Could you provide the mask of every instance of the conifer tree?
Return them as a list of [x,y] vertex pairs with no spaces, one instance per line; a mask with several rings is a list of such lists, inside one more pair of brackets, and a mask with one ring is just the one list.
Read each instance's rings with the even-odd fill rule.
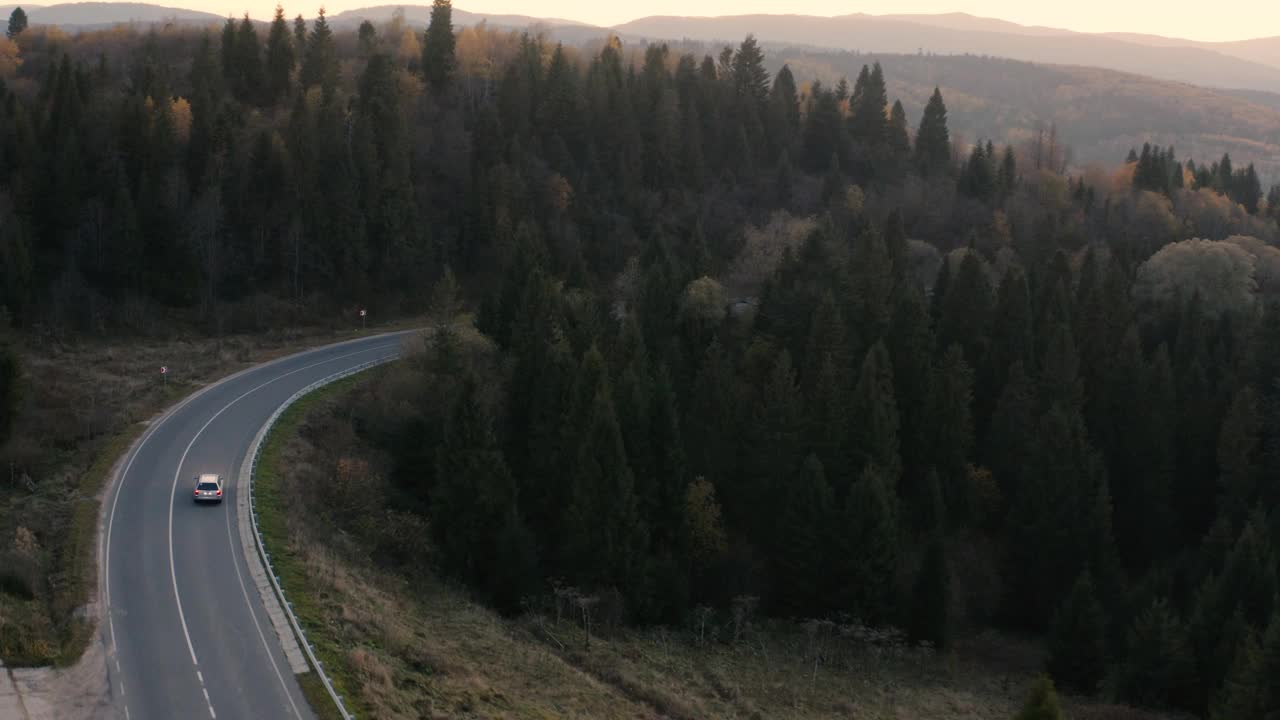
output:
[[924,175],[949,174],[951,170],[951,143],[947,123],[947,111],[940,90],[937,87],[927,105],[916,136],[915,159],[917,169]]
[[831,493],[821,463],[816,456],[810,454],[799,471],[787,494],[781,515],[778,536],[776,565],[778,574],[776,579],[777,601],[780,608],[795,617],[806,617],[818,614],[824,606],[829,544],[826,536],[832,505]]
[[295,57],[295,61],[299,58],[305,57],[307,39],[308,37],[308,31],[306,22],[302,15],[298,14],[295,18],[293,24],[293,40]]
[[1185,627],[1165,599],[1158,599],[1138,616],[1128,634],[1125,658],[1118,669],[1116,680],[1116,691],[1120,699],[1149,707],[1169,709],[1188,709],[1188,696],[1196,684],[1195,665],[1188,648]]
[[1089,571],[1085,570],[1078,578],[1071,593],[1059,607],[1054,618],[1049,637],[1049,656],[1046,670],[1063,685],[1086,694],[1095,693],[1103,677],[1107,663],[1106,640],[1107,619],[1097,598],[1094,584]]
[[338,62],[332,33],[322,8],[312,26],[311,32],[307,40],[300,76],[300,83],[305,88],[320,86],[326,96],[331,95],[338,81]]
[[1257,634],[1249,631],[1237,649],[1223,687],[1214,704],[1211,720],[1235,720],[1239,718],[1264,718],[1263,703],[1269,680],[1261,674],[1263,669],[1263,655]]
[[10,15],[6,32],[6,36],[11,40],[28,28],[28,16],[20,6],[14,8]]
[[843,514],[837,524],[838,534],[835,543],[838,558],[831,564],[833,588],[829,596],[835,601],[837,612],[847,612],[872,624],[878,624],[889,619],[896,598],[892,579],[898,560],[898,528],[896,505],[889,479],[883,471],[869,464],[851,488],[843,504]]
[[744,447],[743,486],[733,499],[727,494],[721,496],[735,511],[734,516],[747,519],[751,536],[771,539],[773,509],[781,499],[786,479],[794,476],[802,461],[801,448],[801,434],[803,430],[803,410],[789,352],[783,349],[773,364],[750,419]]
[[1220,432],[1217,451],[1220,474],[1221,497],[1220,506],[1233,522],[1238,523],[1242,521],[1257,497],[1261,475],[1261,441],[1262,420],[1256,394],[1251,386],[1246,386],[1237,393],[1230,406]]
[[944,498],[953,518],[961,525],[967,524],[976,509],[972,506],[967,487],[966,467],[973,445],[973,420],[972,416],[973,374],[964,360],[963,354],[958,345],[952,345],[943,356],[939,365],[931,412],[935,430],[932,446],[933,465],[944,480]]
[[592,348],[584,358],[580,373],[575,425],[581,428],[570,474],[570,494],[565,509],[562,570],[587,587],[617,587],[628,595],[643,592],[642,585],[648,536],[634,492],[634,480],[628,465],[610,394],[608,375],[598,350]]
[[483,407],[476,379],[470,377],[465,382],[438,453],[436,479],[431,495],[433,525],[448,566],[470,583],[491,582],[503,573],[494,571],[498,553],[492,529],[503,527],[516,502],[516,489],[493,434],[488,411]]
[[850,467],[856,469],[873,465],[892,487],[896,486],[901,468],[899,437],[900,419],[894,393],[893,371],[887,348],[883,342],[877,342],[867,354],[863,362],[860,376],[854,392],[852,411],[853,438],[849,446],[851,451]]
[[928,511],[922,521],[927,533],[925,553],[913,587],[911,613],[908,622],[912,639],[918,642],[929,642],[934,648],[945,649],[950,643],[949,607],[950,603],[950,578],[946,555],[946,521],[942,491],[937,474],[931,471],[927,483]]
[[734,53],[732,60],[732,85],[738,98],[750,102],[752,107],[763,108],[769,96],[769,78],[764,66],[764,55],[753,35],[749,34]]
[[357,41],[358,49],[361,55],[366,58],[370,56],[375,52],[377,45],[377,33],[376,29],[368,19],[361,22],[357,32]]
[[910,142],[907,116],[904,108],[899,100],[895,100],[890,113],[887,129],[887,160],[891,173],[890,177],[896,179],[902,177],[910,163],[912,150]]
[[937,341],[940,352],[958,343],[964,352],[964,358],[969,367],[976,367],[985,355],[993,305],[992,290],[980,256],[972,250],[965,252],[954,277],[949,280],[939,319]]
[[267,94],[268,100],[274,103],[289,95],[292,75],[295,64],[295,53],[287,22],[284,17],[282,6],[277,5],[274,17],[268,37],[266,56]]
[[452,9],[451,0],[433,0],[430,18],[423,42],[422,71],[428,84],[435,93],[440,94],[444,93],[452,83],[456,64],[455,53],[456,40],[452,24]]

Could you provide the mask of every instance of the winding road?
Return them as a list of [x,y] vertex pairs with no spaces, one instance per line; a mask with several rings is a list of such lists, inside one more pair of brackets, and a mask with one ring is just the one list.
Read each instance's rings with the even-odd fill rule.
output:
[[[106,499],[102,569],[107,613],[103,627],[112,695],[119,716],[132,720],[211,720],[304,719],[313,718],[293,671],[300,666],[296,648],[288,655],[270,611],[254,578],[265,578],[256,555],[246,552],[239,524],[245,511],[239,505],[240,473],[248,448],[275,410],[296,392],[317,381],[371,361],[398,355],[409,333],[392,333],[331,345],[259,365],[204,388],[156,420],[132,450]],[[198,506],[192,502],[193,477],[201,473],[222,474],[226,487],[222,505]]]

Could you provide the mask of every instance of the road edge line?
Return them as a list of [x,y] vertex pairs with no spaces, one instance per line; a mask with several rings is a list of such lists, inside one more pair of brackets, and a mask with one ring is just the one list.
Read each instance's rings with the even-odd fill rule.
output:
[[[260,429],[248,448],[238,476],[237,499],[238,522],[243,540],[248,533],[252,535],[253,545],[244,544],[245,557],[265,607],[284,649],[291,668],[297,674],[303,674],[309,668],[314,669],[344,720],[354,720],[355,716],[349,712],[318,659],[283,591],[266,550],[258,522],[253,495],[253,480],[265,441],[279,419],[289,407],[306,395],[332,383],[401,358],[401,352],[396,353],[371,361],[323,378],[299,390],[279,406]],[[302,671],[296,669],[294,656],[290,652],[290,644],[298,655],[305,653]],[[259,570],[270,580],[268,586],[256,580]],[[287,618],[288,624],[281,628],[283,618]]]

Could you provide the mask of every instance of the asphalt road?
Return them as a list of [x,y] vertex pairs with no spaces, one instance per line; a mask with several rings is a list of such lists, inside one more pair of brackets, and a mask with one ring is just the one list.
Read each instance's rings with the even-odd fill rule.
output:
[[[407,334],[370,337],[302,353],[254,368],[210,387],[155,423],[127,461],[116,487],[107,496],[105,545],[102,571],[106,586],[107,618],[104,628],[113,698],[127,720],[256,720],[313,718],[250,577],[237,523],[237,475],[249,444],[274,411],[295,392],[316,381],[362,363],[396,354]],[[197,505],[192,501],[193,479],[198,473],[221,473],[226,487],[222,505]]]

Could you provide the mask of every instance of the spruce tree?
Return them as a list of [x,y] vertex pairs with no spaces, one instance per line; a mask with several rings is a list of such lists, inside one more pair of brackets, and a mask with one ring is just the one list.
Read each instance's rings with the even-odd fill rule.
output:
[[293,39],[295,59],[305,57],[308,32],[306,21],[300,13],[295,18],[293,24]]
[[892,579],[898,562],[898,525],[895,499],[886,474],[874,465],[868,465],[851,489],[843,504],[843,515],[837,524],[838,534],[834,545],[838,558],[831,564],[833,588],[830,595],[835,602],[837,612],[847,612],[871,624],[878,624],[889,620],[896,598]]
[[1196,684],[1196,667],[1188,647],[1185,627],[1165,599],[1158,599],[1138,616],[1129,631],[1124,659],[1117,670],[1115,681],[1117,695],[1122,700],[1149,707],[1167,709],[1189,709],[1189,696]]
[[1257,633],[1249,631],[1237,648],[1222,688],[1213,705],[1211,720],[1235,720],[1239,718],[1264,718],[1262,705],[1268,679],[1261,676],[1263,656]]
[[750,536],[765,539],[773,537],[773,510],[781,500],[787,479],[794,476],[802,461],[803,406],[788,351],[782,350],[773,364],[760,395],[756,400],[745,438],[742,477],[743,487],[735,495],[723,494],[723,499],[736,517],[747,519]]
[[966,467],[973,447],[974,431],[972,412],[973,374],[964,360],[962,352],[958,345],[952,345],[943,356],[939,365],[931,410],[935,430],[930,455],[939,474],[944,480],[944,497],[953,517],[959,525],[967,525],[977,511],[970,496],[966,473]]
[[289,95],[292,74],[295,64],[295,51],[287,22],[284,17],[283,8],[278,4],[267,40],[266,63],[267,97],[270,102],[277,102]]
[[937,474],[931,471],[928,481],[928,511],[923,519],[923,526],[927,528],[926,548],[921,566],[916,577],[912,593],[911,613],[908,622],[910,637],[917,642],[929,642],[934,648],[945,649],[950,643],[950,578],[946,555],[946,519],[942,494]]
[[900,101],[895,100],[891,110],[887,128],[887,137],[886,141],[888,166],[891,170],[890,178],[895,179],[901,178],[905,173],[911,159],[911,148],[907,117],[904,109]]
[[9,18],[6,35],[11,40],[28,28],[28,17],[24,10],[19,6],[14,8]]
[[810,454],[790,485],[781,514],[776,546],[776,602],[779,608],[793,617],[801,618],[816,616],[823,611],[830,546],[826,534],[832,510],[831,492],[821,463],[816,456]]
[[951,143],[947,123],[947,111],[939,88],[936,88],[926,107],[916,136],[915,161],[918,171],[924,175],[949,174],[951,170]]
[[572,462],[569,481],[570,493],[565,509],[561,571],[586,587],[601,588],[616,587],[632,600],[642,596],[648,534],[634,492],[634,480],[628,465],[610,394],[608,377],[599,351],[593,348],[584,358],[580,378],[590,378],[579,384],[586,407],[578,407],[578,421],[573,423],[583,429],[575,434],[578,444]]
[[896,487],[901,472],[901,461],[899,439],[900,418],[894,394],[893,371],[887,348],[883,342],[876,342],[864,359],[859,379],[854,392],[852,408],[852,441],[849,446],[851,452],[850,467],[856,470],[873,465],[892,487]]
[[754,35],[748,34],[733,55],[732,62],[732,86],[737,97],[750,103],[750,107],[763,108],[768,98],[769,90],[769,78],[764,66],[764,55]]
[[448,566],[470,583],[488,583],[504,574],[496,567],[497,553],[493,529],[502,527],[515,506],[516,489],[492,430],[492,422],[481,398],[477,380],[469,378],[465,382],[437,455],[436,483],[430,494],[432,523]]
[[1064,686],[1086,694],[1094,694],[1105,673],[1107,660],[1106,643],[1107,619],[1097,597],[1091,574],[1086,570],[1079,576],[1071,593],[1057,611],[1050,630],[1047,671]]
[[234,67],[235,75],[234,86],[237,96],[243,101],[249,103],[261,103],[264,80],[260,44],[255,28],[246,13],[238,27],[234,48],[235,54]]
[[452,83],[456,64],[455,51],[456,40],[452,23],[452,7],[451,0],[433,0],[429,23],[425,33],[422,54],[422,72],[430,88],[437,94],[445,93]]
[[322,8],[317,18],[313,23],[311,33],[307,40],[300,76],[300,83],[305,88],[320,86],[326,98],[331,95],[338,82],[338,61],[332,31],[329,26]]
[[975,251],[969,250],[965,252],[954,277],[949,280],[939,319],[937,340],[939,351],[944,351],[953,344],[959,344],[964,352],[964,358],[969,367],[977,367],[985,355],[993,305],[992,289],[981,258]]
[[1217,452],[1219,470],[1221,499],[1219,505],[1234,523],[1241,523],[1257,497],[1261,478],[1261,441],[1262,419],[1256,394],[1251,386],[1246,386],[1237,392],[1223,421],[1219,436]]

